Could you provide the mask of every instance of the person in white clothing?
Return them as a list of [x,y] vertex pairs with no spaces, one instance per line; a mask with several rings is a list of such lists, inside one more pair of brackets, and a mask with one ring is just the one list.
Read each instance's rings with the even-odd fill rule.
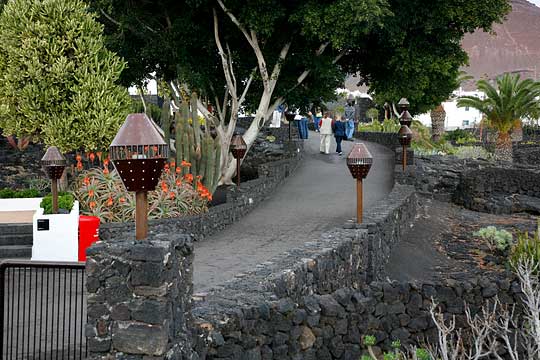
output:
[[332,127],[333,121],[331,117],[329,112],[326,112],[323,118],[319,121],[320,141],[320,152],[326,154],[330,154],[330,149],[332,134],[333,134]]

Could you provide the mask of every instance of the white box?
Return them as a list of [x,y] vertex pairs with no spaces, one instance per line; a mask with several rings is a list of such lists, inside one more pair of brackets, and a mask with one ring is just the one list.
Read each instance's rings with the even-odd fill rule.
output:
[[[32,260],[41,261],[57,261],[74,262],[78,261],[78,235],[79,213],[79,203],[75,201],[72,209],[69,214],[59,214],[43,215],[44,209],[40,207],[33,216],[33,237]],[[44,225],[48,225],[48,230],[38,230],[38,220]]]

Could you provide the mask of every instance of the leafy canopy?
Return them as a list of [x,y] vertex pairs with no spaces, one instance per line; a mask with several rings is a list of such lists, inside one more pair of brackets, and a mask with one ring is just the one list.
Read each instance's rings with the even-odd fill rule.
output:
[[[237,80],[247,79],[257,65],[257,60],[243,35],[221,8],[216,0],[161,0],[152,2],[121,0],[90,0],[91,5],[105,25],[110,47],[126,59],[129,65],[122,78],[126,85],[139,82],[155,70],[158,77],[167,80],[178,79],[215,103],[215,97],[223,98],[225,80],[215,43],[212,10],[216,10],[219,17],[219,32],[226,51],[230,50]],[[273,67],[284,44],[291,42],[291,48],[284,62],[274,94],[274,98],[285,96],[289,105],[303,106],[315,99],[331,99],[335,97],[334,90],[344,82],[345,74],[340,65],[334,61],[345,45],[353,42],[381,24],[384,17],[390,15],[386,0],[319,0],[299,1],[277,0],[226,0],[225,5],[247,29],[256,33],[270,72]],[[250,111],[257,107],[263,84],[256,70],[254,81],[246,98],[245,104]],[[297,85],[297,79],[305,69],[310,69],[310,74],[301,85]],[[317,55],[316,51],[327,42],[326,48],[322,54]]]
[[508,0],[477,0],[473,1],[453,0],[388,0],[389,4],[394,16],[384,17],[384,27],[375,28],[359,42],[352,46],[348,55],[342,63],[351,74],[359,74],[361,81],[368,85],[377,103],[392,102],[397,103],[401,97],[407,97],[411,103],[411,113],[423,113],[433,108],[448,98],[452,91],[459,86],[459,68],[467,63],[468,56],[461,46],[461,41],[464,34],[482,28],[489,32],[493,23],[500,21],[511,9]]
[[496,83],[496,87],[484,80],[477,81],[477,88],[486,94],[484,99],[473,96],[463,96],[458,99],[458,107],[471,107],[477,109],[486,116],[491,125],[501,133],[509,133],[520,120],[528,117],[537,119],[540,114],[540,83],[534,81],[530,79],[521,80],[519,74],[513,75],[508,73],[497,79]]
[[[467,55],[460,46],[463,35],[478,28],[490,30],[493,22],[500,21],[510,10],[509,0],[478,0],[474,1],[452,0],[309,0],[297,1],[275,0],[223,0],[228,9],[250,30],[256,31],[263,44],[262,51],[272,68],[284,43],[291,41],[291,50],[284,63],[274,97],[286,97],[287,103],[301,106],[313,101],[333,99],[335,87],[342,86],[346,74],[359,74],[362,81],[370,87],[378,103],[396,102],[402,97],[407,97],[411,103],[413,112],[424,112],[443,102],[458,85],[459,68],[467,63]],[[237,79],[247,79],[257,64],[252,51],[241,33],[220,9],[217,0],[160,0],[151,2],[123,0],[90,0],[91,5],[99,14],[106,27],[110,46],[128,61],[129,69],[123,73],[124,83],[129,84],[139,81],[152,71],[166,79],[177,78],[210,99],[221,98],[225,84],[214,40],[211,9],[216,8],[220,16],[220,31],[224,43],[229,45]],[[262,86],[260,79],[256,78],[245,104],[252,109],[256,106]],[[306,69],[312,70],[301,85],[296,85],[297,76]],[[321,44],[328,44],[322,55],[314,55]]]
[[30,136],[47,144],[57,146],[64,152],[80,149],[93,150],[107,148],[129,110],[130,100],[125,89],[115,84],[125,66],[124,62],[112,52],[105,48],[102,32],[103,28],[80,0],[11,0],[4,6],[0,19],[0,127],[4,135]]

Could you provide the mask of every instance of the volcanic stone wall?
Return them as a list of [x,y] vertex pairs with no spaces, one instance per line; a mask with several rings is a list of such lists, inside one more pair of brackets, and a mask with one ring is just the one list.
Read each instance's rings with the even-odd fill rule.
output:
[[200,308],[195,307],[196,325],[200,327],[194,349],[201,359],[330,359],[358,360],[363,351],[361,341],[364,335],[375,335],[377,349],[390,350],[392,341],[399,340],[403,346],[417,345],[421,346],[424,340],[435,341],[437,332],[430,314],[433,299],[447,320],[455,315],[457,327],[466,327],[465,303],[475,315],[481,307],[498,296],[501,303],[511,305],[519,302],[521,290],[516,280],[484,277],[467,282],[448,281],[440,284],[418,283],[375,282],[360,289],[343,288],[329,294],[306,295],[297,300],[286,298],[267,300],[255,305],[237,306],[221,316],[220,321],[209,323],[197,318]]
[[397,148],[400,148],[401,146],[399,142],[398,135],[397,133],[377,132],[360,132],[356,131],[354,134],[355,139],[377,143],[387,147],[393,151]]
[[522,212],[540,213],[540,169],[534,169],[490,167],[484,169],[467,171],[460,173],[460,180],[453,197],[454,202],[469,209],[477,211],[499,214]]
[[538,166],[540,165],[540,144],[529,144],[513,143],[513,156],[514,162],[520,164],[524,164]]

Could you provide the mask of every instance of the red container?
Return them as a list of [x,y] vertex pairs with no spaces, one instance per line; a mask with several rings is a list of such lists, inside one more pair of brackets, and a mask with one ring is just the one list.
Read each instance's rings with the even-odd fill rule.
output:
[[99,240],[99,228],[100,220],[98,217],[88,216],[84,216],[80,215],[79,218],[79,232],[78,255],[78,261],[86,261],[86,249],[93,243]]

